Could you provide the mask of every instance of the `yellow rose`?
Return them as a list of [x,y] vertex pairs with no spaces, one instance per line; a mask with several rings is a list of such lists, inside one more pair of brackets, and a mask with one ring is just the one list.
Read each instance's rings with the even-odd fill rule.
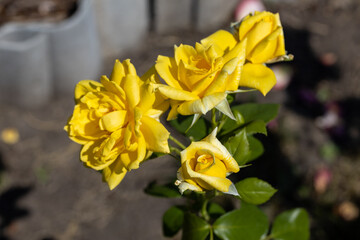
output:
[[174,57],[159,56],[155,65],[156,70],[160,76],[167,84],[158,84],[155,86],[163,96],[170,99],[171,110],[168,116],[168,120],[176,118],[177,114],[186,115],[199,115],[204,114],[215,107],[232,118],[233,116],[226,100],[227,93],[237,91],[239,82],[241,70],[245,60],[245,49],[246,41],[237,43],[233,35],[227,31],[221,30],[202,40],[193,47],[188,45],[175,46]]
[[159,117],[167,108],[166,104],[162,99],[156,98],[150,82],[156,82],[154,68],[140,79],[137,75],[134,67],[128,59],[122,63],[116,60],[110,80],[105,76],[101,76],[101,83],[90,80],[84,80],[78,83],[75,89],[75,99],[76,103],[73,114],[65,128],[72,140],[83,145],[80,156],[85,165],[96,170],[102,170],[103,178],[108,184],[110,189],[116,188],[128,171],[138,168],[140,163],[150,155],[152,151],[169,153],[168,141],[169,133],[159,121]]
[[199,191],[198,192],[215,189],[228,194],[238,195],[235,187],[230,180],[225,177],[231,173],[240,171],[237,163],[227,150],[216,137],[217,128],[211,134],[204,139],[198,142],[193,142],[186,149],[181,152],[181,166],[178,172],[178,179],[176,182],[182,194],[185,190]]
[[238,35],[240,42],[247,38],[246,55],[246,59],[252,63],[264,63],[277,57],[282,56],[286,54],[284,42],[283,28],[282,28],[279,16],[279,13],[275,14],[268,12],[255,12],[254,15],[249,15],[243,19],[239,26]]
[[259,90],[264,96],[268,93],[276,83],[276,79],[275,75],[271,69],[266,67],[263,63],[271,62],[279,60],[285,59],[286,55],[284,40],[283,29],[280,21],[279,14],[275,14],[268,12],[256,12],[252,15],[249,15],[242,20],[237,27],[237,36],[240,41],[247,41],[246,50],[246,60],[249,62],[244,65],[240,81],[239,86],[254,88]]

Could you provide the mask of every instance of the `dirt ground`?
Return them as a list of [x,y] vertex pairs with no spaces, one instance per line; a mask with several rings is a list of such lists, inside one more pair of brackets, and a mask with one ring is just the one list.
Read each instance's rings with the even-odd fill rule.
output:
[[65,19],[73,13],[76,7],[76,0],[0,0],[0,24],[3,24],[7,22],[28,22],[32,21],[53,22],[57,22]]
[[[257,93],[240,96],[239,101],[253,101],[278,103],[282,105],[279,117],[269,125],[269,137],[259,136],[265,147],[265,154],[249,168],[244,169],[238,177],[256,176],[268,181],[279,190],[273,199],[262,207],[271,218],[280,211],[296,207],[306,207],[311,217],[312,239],[319,240],[360,239],[360,186],[360,32],[358,28],[360,21],[360,3],[356,0],[303,1],[267,0],[266,5],[268,10],[280,13],[284,28],[287,50],[296,56],[293,62],[275,66],[291,77],[287,87],[271,91],[266,98]],[[180,201],[156,198],[146,195],[143,190],[151,180],[165,181],[174,178],[178,164],[171,158],[163,157],[144,163],[141,168],[128,174],[122,183],[114,191],[109,191],[106,184],[101,182],[101,175],[82,166],[78,157],[80,147],[69,140],[63,128],[73,108],[72,96],[59,96],[39,109],[27,109],[0,103],[0,132],[6,128],[16,128],[20,134],[20,140],[14,144],[7,144],[0,141],[0,206],[1,228],[0,239],[22,240],[69,239],[165,239],[161,232],[161,216],[168,207]],[[121,59],[130,58],[140,74],[150,67],[158,55],[172,55],[173,44],[183,43],[192,44],[209,34],[186,31],[163,35],[150,33],[139,52],[130,52],[117,57]],[[329,113],[335,113],[338,121],[331,125],[321,124]],[[114,59],[105,59],[103,73],[109,75]]]

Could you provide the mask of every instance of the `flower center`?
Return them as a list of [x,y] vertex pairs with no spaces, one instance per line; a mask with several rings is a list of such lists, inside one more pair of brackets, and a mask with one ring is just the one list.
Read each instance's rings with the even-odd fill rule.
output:
[[195,171],[201,171],[206,169],[210,167],[215,163],[215,159],[211,155],[207,154],[203,154],[205,155],[202,155],[197,158],[197,162],[195,167]]

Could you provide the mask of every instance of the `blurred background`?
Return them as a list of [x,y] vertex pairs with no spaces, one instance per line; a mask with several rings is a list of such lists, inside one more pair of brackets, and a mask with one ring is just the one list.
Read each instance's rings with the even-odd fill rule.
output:
[[[163,239],[161,229],[161,216],[168,208],[180,200],[158,199],[144,194],[143,189],[152,181],[164,182],[173,179],[178,166],[174,160],[164,157],[144,163],[141,168],[128,174],[122,183],[111,192],[96,171],[83,167],[79,160],[80,146],[71,142],[63,128],[73,109],[73,87],[82,79],[98,80],[101,74],[109,75],[116,57],[121,60],[130,58],[140,75],[153,65],[158,55],[172,56],[174,44],[193,44],[220,28],[229,29],[230,22],[240,19],[250,11],[265,9],[272,12],[279,12],[283,24],[287,51],[295,56],[294,61],[270,65],[277,76],[277,85],[265,98],[259,93],[246,93],[238,97],[239,102],[255,101],[281,104],[279,116],[268,125],[269,136],[258,136],[265,145],[265,154],[238,174],[239,178],[255,176],[267,181],[279,190],[269,202],[261,207],[271,219],[281,211],[296,207],[305,207],[311,216],[311,239],[319,240],[360,239],[360,83],[360,32],[358,28],[360,21],[360,2],[356,0],[140,0],[0,0],[0,228],[0,239],[18,240],[23,239],[45,240],[58,239],[145,239]],[[180,239],[179,233],[174,239]]]

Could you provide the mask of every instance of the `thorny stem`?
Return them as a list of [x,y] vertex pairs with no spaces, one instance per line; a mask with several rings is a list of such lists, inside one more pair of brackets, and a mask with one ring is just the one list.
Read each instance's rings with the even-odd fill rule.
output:
[[170,141],[171,140],[181,148],[182,148],[183,151],[186,147],[179,141],[171,135],[169,137]]

